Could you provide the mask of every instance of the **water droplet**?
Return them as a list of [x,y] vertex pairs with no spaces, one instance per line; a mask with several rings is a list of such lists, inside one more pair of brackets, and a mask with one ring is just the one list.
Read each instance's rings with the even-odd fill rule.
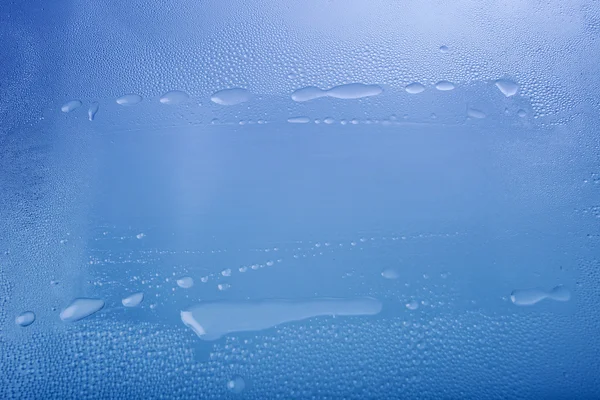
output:
[[177,280],[177,285],[180,287],[185,289],[190,288],[192,287],[194,283],[193,278],[189,277],[183,277]]
[[239,332],[253,332],[268,329],[284,323],[303,320],[320,316],[343,316],[376,315],[381,311],[382,305],[380,301],[370,298],[347,299],[323,298],[302,301],[280,300],[208,302],[197,305],[180,314],[182,322],[191,329],[203,340],[215,340],[227,334]]
[[218,290],[223,291],[227,290],[232,286],[228,284],[219,284],[218,285],[217,284]]
[[251,96],[250,92],[248,90],[241,88],[232,88],[230,89],[226,89],[215,92],[211,97],[211,101],[217,104],[228,106],[239,104],[250,100]]
[[143,301],[144,295],[142,292],[138,292],[131,295],[127,297],[122,299],[122,302],[123,306],[128,307],[136,307]]
[[188,100],[190,96],[186,93],[182,91],[177,90],[173,90],[166,93],[162,96],[161,97],[159,101],[163,104],[172,105],[174,105],[182,103]]
[[137,239],[141,239],[145,237],[146,235],[144,233],[140,233],[136,235],[136,237]]
[[99,299],[83,298],[77,298],[67,307],[60,313],[60,317],[62,321],[69,322],[74,322],[80,320],[89,316],[95,313],[104,307],[105,304],[103,300]]
[[332,124],[336,121],[332,118],[330,117],[326,117],[328,118],[325,118],[323,122],[326,124]]
[[82,106],[82,102],[79,100],[72,100],[66,103],[61,107],[61,111],[65,113],[68,113]]
[[410,310],[417,310],[419,307],[419,303],[415,300],[411,300],[406,304],[406,308]]
[[22,327],[26,327],[30,325],[34,322],[36,317],[34,313],[30,311],[26,311],[28,312],[24,312],[15,318],[15,322],[16,324],[21,326]]
[[496,86],[506,97],[510,97],[516,94],[519,88],[518,84],[510,80],[504,79],[500,79],[494,82]]
[[310,121],[310,118],[300,116],[302,117],[293,117],[288,119],[287,122],[290,123],[298,123],[302,124],[311,122]]
[[526,306],[533,305],[545,299],[549,299],[564,302],[570,300],[571,295],[569,290],[564,285],[559,285],[548,291],[539,288],[521,289],[513,290],[510,297],[512,302],[516,305]]
[[448,81],[438,81],[435,86],[437,90],[444,91],[449,91],[455,89],[455,85],[452,83]]
[[96,115],[99,110],[99,104],[98,102],[94,102],[90,104],[88,111],[88,117],[89,121],[93,121],[94,120]]
[[486,115],[483,111],[476,109],[472,108],[468,108],[467,113],[468,116],[472,118],[478,119],[482,119],[486,117]]
[[439,49],[441,53],[447,53],[449,50],[449,48],[445,45],[441,45]]
[[141,102],[142,101],[142,97],[136,94],[126,94],[116,99],[117,104],[124,106],[132,106],[137,104]]
[[379,95],[384,91],[380,86],[376,85],[368,85],[360,83],[352,83],[350,84],[340,85],[332,88],[326,92],[327,96],[340,99],[355,99]]
[[521,109],[519,109],[517,113],[518,116],[522,118],[526,116],[526,114],[525,110]]
[[242,392],[245,388],[245,382],[241,377],[237,377],[233,379],[229,381],[228,380],[227,386],[228,390],[229,390],[233,393],[238,394]]
[[409,94],[417,94],[423,92],[425,89],[424,85],[420,84],[422,83],[415,82],[406,86],[405,89]]
[[400,276],[400,274],[398,270],[393,268],[386,268],[381,272],[381,276],[387,279],[398,279]]
[[309,101],[315,99],[326,96],[327,92],[320,89],[316,87],[311,86],[303,88],[297,90],[292,93],[291,97],[294,101],[301,102]]
[[228,277],[231,276],[232,271],[230,270],[232,269],[226,269],[221,272],[222,276]]

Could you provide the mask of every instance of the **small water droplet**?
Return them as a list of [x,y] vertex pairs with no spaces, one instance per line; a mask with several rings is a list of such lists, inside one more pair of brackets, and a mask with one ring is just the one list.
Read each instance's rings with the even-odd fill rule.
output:
[[227,389],[233,393],[238,394],[242,392],[245,388],[245,381],[240,377],[235,377],[235,378],[227,382]]
[[468,108],[467,113],[468,116],[472,118],[478,119],[482,119],[486,117],[486,115],[483,111],[476,109],[472,108]]
[[232,271],[230,270],[232,269],[226,269],[221,272],[221,275],[227,277],[231,276]]
[[80,320],[89,316],[95,313],[104,307],[104,301],[100,299],[82,298],[77,298],[67,307],[60,313],[60,317],[62,321],[67,322],[74,322]]
[[15,318],[15,322],[16,324],[21,326],[22,327],[26,327],[30,325],[34,322],[36,317],[34,313],[30,311],[26,311],[21,314]]
[[136,94],[126,94],[116,99],[117,104],[124,106],[132,106],[137,104],[141,102],[142,101],[142,97]]
[[131,295],[127,297],[122,299],[122,302],[123,306],[128,307],[136,307],[143,301],[144,295],[142,292],[138,292]]
[[187,289],[192,287],[194,283],[193,278],[189,277],[183,277],[177,280],[177,285],[182,288]]
[[419,308],[419,303],[415,300],[411,300],[406,304],[406,308],[410,310],[415,310]]
[[136,235],[137,240],[138,239],[141,239],[145,237],[145,234],[144,233],[140,233]]
[[448,46],[444,45],[441,45],[439,49],[441,53],[447,53],[449,50]]
[[526,116],[526,111],[522,109],[519,109],[517,113],[518,116],[522,118]]
[[227,290],[232,286],[228,284],[219,284],[218,285],[217,284],[218,290],[223,291]]
[[82,102],[79,100],[72,100],[66,103],[61,107],[61,111],[65,113],[68,113],[82,106]]
[[454,89],[455,89],[455,85],[452,83],[448,81],[440,81],[435,84],[436,89],[442,91],[450,91]]
[[325,118],[323,122],[326,124],[332,124],[336,121],[332,118],[330,117],[326,117],[328,118]]
[[190,96],[186,93],[182,91],[178,90],[174,90],[166,93],[162,96],[161,97],[159,101],[163,104],[172,105],[174,105],[182,103],[188,100]]
[[228,106],[236,105],[250,100],[251,96],[250,92],[248,90],[241,88],[231,88],[229,89],[225,89],[215,92],[211,97],[211,101],[217,104]]
[[424,85],[421,85],[423,84],[417,82],[413,82],[405,87],[406,92],[407,92],[410,94],[417,94],[423,92],[425,89]]
[[381,272],[381,276],[387,279],[394,280],[399,278],[400,276],[400,274],[398,270],[393,268],[386,268]]

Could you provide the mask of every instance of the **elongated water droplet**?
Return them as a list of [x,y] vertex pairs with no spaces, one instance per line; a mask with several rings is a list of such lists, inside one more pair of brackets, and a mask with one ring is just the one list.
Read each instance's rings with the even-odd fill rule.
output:
[[380,86],[376,85],[368,85],[360,83],[352,83],[350,84],[340,85],[332,88],[326,92],[326,95],[330,97],[342,99],[355,99],[379,95],[384,91]]
[[405,89],[409,94],[417,94],[423,92],[425,89],[424,85],[420,84],[422,83],[415,82],[406,86]]
[[393,268],[385,268],[381,273],[382,277],[383,277],[386,279],[392,279],[390,280],[398,279],[400,276],[400,274],[398,270]]
[[291,96],[294,101],[301,102],[309,101],[315,99],[322,97],[327,96],[327,92],[316,87],[311,86],[299,89],[293,92]]
[[136,307],[143,301],[144,295],[142,292],[138,292],[131,295],[127,297],[122,299],[122,302],[123,306],[128,307]]
[[30,325],[34,322],[36,317],[34,313],[30,311],[26,311],[28,312],[24,312],[15,318],[15,322],[16,324],[21,326],[22,327],[26,327]]
[[306,117],[292,117],[287,120],[287,122],[292,123],[298,123],[303,124],[308,123],[310,122],[310,118]]
[[448,81],[438,81],[435,86],[437,90],[444,91],[449,91],[454,89],[455,87],[456,86],[452,83]]
[[571,295],[569,290],[564,285],[559,285],[549,291],[539,288],[519,289],[513,290],[510,297],[512,302],[516,305],[524,306],[528,306],[536,304],[542,300],[547,299],[564,302],[570,300]]
[[241,88],[232,88],[230,89],[226,89],[215,92],[211,97],[211,101],[218,104],[228,106],[239,104],[250,100],[251,96],[250,92],[248,90]]
[[88,117],[89,121],[93,121],[96,115],[99,110],[99,104],[98,102],[94,102],[92,103],[91,103],[89,108],[88,111]]
[[496,86],[506,97],[510,97],[516,94],[518,90],[519,86],[514,82],[510,80],[504,79],[500,79],[494,82]]
[[281,324],[321,316],[343,316],[376,315],[382,310],[382,304],[378,300],[370,298],[346,299],[324,298],[300,301],[284,300],[271,300],[240,302],[230,301],[225,302],[203,303],[184,311],[180,315],[183,323],[194,331],[202,340],[214,340],[231,333],[265,330]]
[[95,313],[104,307],[104,301],[100,299],[82,298],[77,298],[67,307],[60,313],[60,317],[62,321],[69,322],[74,322],[80,320],[89,316]]
[[163,104],[172,105],[174,105],[182,103],[188,100],[190,96],[186,93],[182,91],[177,90],[173,90],[166,93],[162,96],[161,97],[159,101]]
[[189,277],[183,277],[177,280],[177,282],[178,286],[185,289],[190,288],[192,287],[194,283],[193,278]]
[[135,105],[141,102],[142,101],[142,97],[136,94],[126,94],[116,99],[117,104],[124,106],[130,106]]
[[472,108],[468,108],[467,113],[468,116],[472,118],[478,119],[482,119],[486,117],[486,115],[483,111],[476,109]]
[[66,103],[61,107],[61,111],[65,113],[68,113],[82,106],[82,102],[79,100],[72,100]]

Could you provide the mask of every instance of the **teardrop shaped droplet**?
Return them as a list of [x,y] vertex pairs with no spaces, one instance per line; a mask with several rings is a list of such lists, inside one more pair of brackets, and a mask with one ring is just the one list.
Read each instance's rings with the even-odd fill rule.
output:
[[61,107],[61,111],[65,113],[68,113],[82,106],[82,102],[79,100],[72,100],[66,103]]

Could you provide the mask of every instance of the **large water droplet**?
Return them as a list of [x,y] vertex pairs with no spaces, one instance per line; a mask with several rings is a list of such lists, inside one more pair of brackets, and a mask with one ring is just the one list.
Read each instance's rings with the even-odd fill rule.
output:
[[510,97],[516,94],[519,88],[518,84],[510,80],[504,79],[500,79],[494,82],[497,87],[506,97]]
[[178,286],[185,289],[190,288],[192,287],[194,283],[193,278],[189,277],[183,277],[177,280],[177,282]]
[[425,89],[424,85],[420,84],[422,83],[415,82],[406,86],[405,89],[409,94],[417,94],[423,92]]
[[162,96],[161,97],[159,101],[163,104],[172,105],[174,105],[182,103],[188,100],[190,96],[186,93],[182,91],[177,90],[173,90],[166,93]]
[[90,104],[88,111],[88,117],[89,121],[93,121],[96,115],[99,110],[99,104],[98,102],[94,102]]
[[548,291],[539,288],[521,289],[513,290],[510,297],[512,302],[517,305],[526,306],[533,305],[545,299],[549,299],[564,302],[570,300],[571,295],[569,290],[561,284]]
[[28,312],[24,312],[15,318],[15,322],[16,324],[21,326],[22,327],[26,327],[30,325],[34,322],[36,317],[34,313],[30,311],[26,311]]
[[144,295],[142,292],[138,292],[131,295],[127,297],[122,299],[122,302],[123,306],[128,307],[136,307],[143,301]]
[[393,268],[385,268],[381,273],[382,277],[386,278],[387,279],[398,279],[400,276],[400,274],[398,270]]
[[239,104],[250,100],[251,96],[250,92],[248,90],[241,88],[232,88],[230,89],[226,89],[215,92],[211,97],[211,101],[218,104],[228,106]]
[[320,316],[342,316],[375,315],[381,311],[383,305],[378,300],[370,298],[346,299],[323,298],[317,299],[300,301],[284,300],[273,300],[238,302],[234,301],[202,303],[185,311],[180,314],[183,323],[190,328],[201,338],[205,340],[215,340],[225,335],[237,332],[265,330],[284,323],[303,320]]
[[62,321],[69,322],[74,322],[82,319],[91,315],[95,313],[104,307],[104,301],[100,299],[82,298],[77,298],[66,308],[60,313],[60,317]]
[[320,89],[316,87],[311,86],[299,89],[293,92],[291,96],[294,101],[301,102],[309,101],[315,99],[326,96],[327,92]]
[[327,91],[326,95],[330,97],[342,99],[355,99],[379,95],[384,91],[380,86],[376,85],[368,85],[360,83],[352,83],[333,87]]
[[292,117],[287,120],[287,122],[292,123],[302,123],[302,124],[311,122],[310,121],[310,118],[306,117]]
[[82,106],[82,102],[79,100],[72,100],[66,103],[61,107],[61,111],[65,113],[71,112],[72,111]]
[[472,108],[468,108],[467,113],[468,116],[472,118],[478,119],[482,119],[486,117],[486,115],[483,111],[476,109]]
[[142,97],[136,94],[126,94],[116,99],[117,104],[124,106],[130,106],[135,105],[141,102],[142,101]]
[[437,90],[444,91],[449,91],[454,89],[455,87],[456,86],[452,83],[448,81],[438,81],[435,86]]
[[242,392],[245,388],[245,382],[241,377],[237,377],[233,379],[229,381],[228,380],[227,386],[228,390],[229,390],[233,393],[238,394]]

